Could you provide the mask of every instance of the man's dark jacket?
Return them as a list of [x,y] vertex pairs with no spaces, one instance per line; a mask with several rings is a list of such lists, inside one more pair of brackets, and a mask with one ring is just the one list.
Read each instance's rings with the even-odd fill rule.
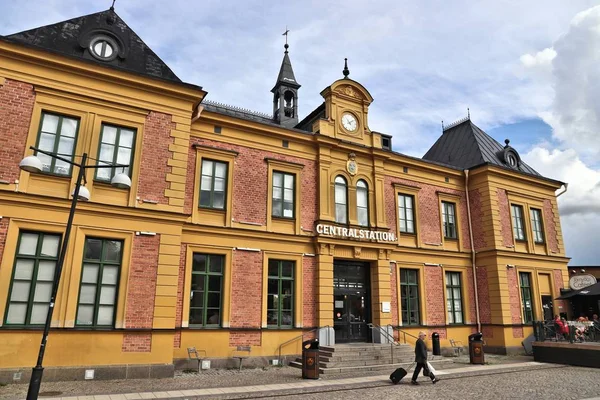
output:
[[427,362],[427,349],[425,344],[423,340],[419,338],[416,342],[415,349],[415,362],[423,364]]

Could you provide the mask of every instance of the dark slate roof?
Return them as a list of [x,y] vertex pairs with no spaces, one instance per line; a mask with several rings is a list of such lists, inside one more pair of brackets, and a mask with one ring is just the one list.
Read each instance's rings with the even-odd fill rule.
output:
[[312,125],[316,120],[321,118],[325,118],[325,109],[326,111],[325,103],[323,103],[314,110],[295,126],[296,129],[304,130],[312,133]]
[[294,74],[289,56],[288,57],[287,44],[286,46],[286,51],[285,51],[277,81],[272,91],[274,93],[279,84],[282,84],[286,86],[291,86],[299,89],[301,85],[297,82]]
[[[448,127],[444,130],[442,135],[423,157],[424,160],[434,161],[454,166],[463,169],[468,169],[485,164],[489,164],[505,168],[509,168],[499,156],[506,148],[474,124],[467,118],[456,123]],[[521,160],[518,170],[531,175],[542,176]]]
[[[103,65],[115,67],[140,74],[180,83],[182,82],[173,72],[112,9],[108,10],[21,32],[3,37],[8,41],[31,46],[63,55],[88,60]],[[90,40],[98,34],[105,34],[110,37],[116,38],[120,50],[118,55],[113,61],[101,61],[93,58],[88,49]]]
[[277,123],[273,118],[267,114],[253,111],[246,109],[204,99],[201,103],[206,111],[230,116],[241,119],[260,123],[275,127],[282,128],[299,133],[306,134],[312,134],[311,132],[307,132],[296,128],[287,128]]
[[202,103],[207,111],[214,112],[231,116],[247,120],[263,123],[275,123],[273,117],[267,114],[253,111],[243,108],[212,101],[204,100]]

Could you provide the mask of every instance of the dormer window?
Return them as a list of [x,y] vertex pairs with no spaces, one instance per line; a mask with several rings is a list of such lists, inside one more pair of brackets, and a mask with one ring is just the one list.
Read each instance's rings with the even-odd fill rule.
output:
[[117,57],[118,51],[118,47],[116,41],[109,37],[105,35],[100,35],[95,37],[91,40],[89,48],[92,55],[96,58],[102,61],[110,61]]

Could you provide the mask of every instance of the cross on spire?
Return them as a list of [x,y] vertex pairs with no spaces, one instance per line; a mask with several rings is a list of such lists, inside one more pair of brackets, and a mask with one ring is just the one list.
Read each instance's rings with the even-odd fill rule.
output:
[[285,31],[282,35],[286,37],[286,41],[284,46],[285,50],[285,53],[288,53],[288,51],[287,49],[289,48],[288,41],[288,35],[290,31],[286,25],[286,29]]

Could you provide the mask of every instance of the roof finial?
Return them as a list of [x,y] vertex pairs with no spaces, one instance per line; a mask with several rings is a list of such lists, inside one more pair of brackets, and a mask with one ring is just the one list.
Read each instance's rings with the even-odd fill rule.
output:
[[511,141],[507,138],[508,139],[504,139],[506,140],[504,141],[506,145],[505,147],[508,147],[510,142]]
[[344,79],[348,78],[348,76],[350,72],[348,68],[347,59],[346,57],[345,60],[345,64],[343,72],[344,78]]
[[288,34],[290,31],[286,25],[286,29],[285,32],[281,35],[284,35],[286,37],[286,41],[284,46],[285,50],[285,54],[289,53],[288,52],[289,45],[288,44]]
[[444,130],[444,122],[442,119],[441,123],[442,127],[442,133]]
[[112,3],[111,7],[110,8],[111,11],[114,11],[114,7],[116,0],[113,0]]
[[470,121],[470,110],[471,109],[467,108],[468,114],[468,118]]

